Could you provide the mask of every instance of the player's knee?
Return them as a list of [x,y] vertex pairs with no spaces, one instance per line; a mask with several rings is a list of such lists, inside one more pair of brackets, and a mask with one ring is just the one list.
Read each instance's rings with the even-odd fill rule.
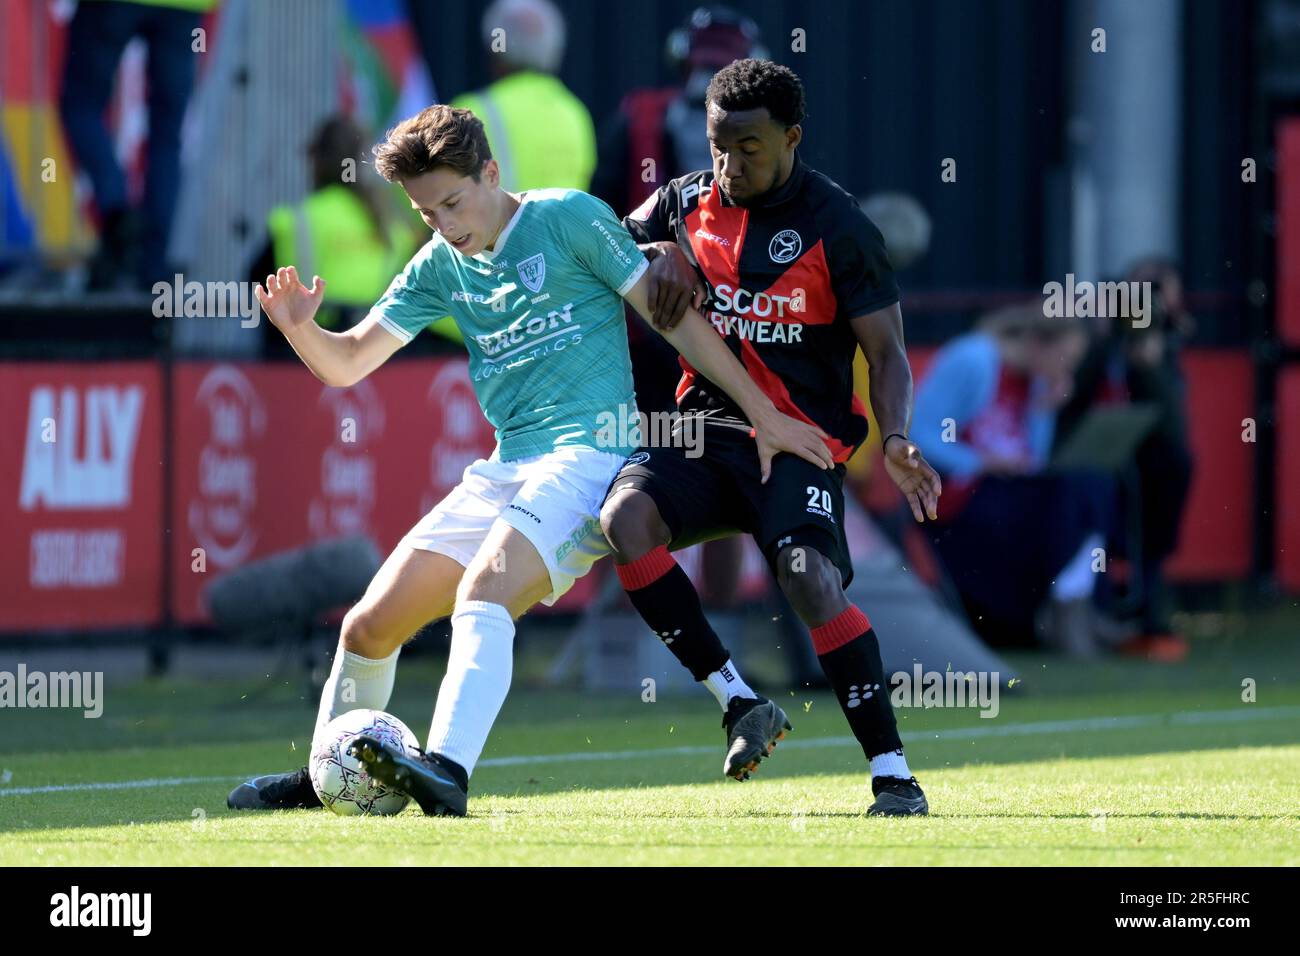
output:
[[369,659],[379,659],[390,656],[409,635],[394,634],[382,627],[373,609],[363,604],[358,604],[351,608],[344,617],[341,632],[341,641],[345,650]]
[[806,625],[815,626],[833,618],[848,605],[844,595],[840,572],[829,558],[807,545],[789,545],[780,552],[776,561],[778,583],[793,608]]
[[490,562],[476,562],[468,566],[458,585],[455,601],[457,607],[467,601],[486,601],[492,603],[500,603],[508,590],[503,581],[497,579],[496,575],[503,573],[503,568],[499,570]]
[[635,560],[657,547],[668,543],[670,534],[653,498],[644,492],[632,488],[617,493],[605,502],[600,515],[602,531],[617,555],[625,561]]
[[549,574],[543,569],[537,575],[529,574],[521,578],[518,572],[508,572],[504,553],[500,553],[490,560],[477,560],[469,566],[458,587],[455,601],[457,608],[469,600],[501,605],[506,608],[512,618],[518,619],[551,592],[552,587]]

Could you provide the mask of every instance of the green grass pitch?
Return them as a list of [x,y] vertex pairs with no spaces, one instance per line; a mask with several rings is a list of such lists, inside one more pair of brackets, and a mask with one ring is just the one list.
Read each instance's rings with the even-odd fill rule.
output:
[[[747,784],[721,778],[722,735],[717,707],[706,693],[642,703],[639,687],[625,697],[595,697],[516,684],[472,782],[469,819],[426,819],[413,807],[393,818],[341,818],[320,810],[253,814],[227,811],[224,796],[241,777],[303,765],[315,706],[282,680],[269,692],[252,682],[159,683],[109,688],[103,718],[85,721],[79,713],[6,711],[0,723],[0,865],[472,864],[733,865],[740,854],[746,864],[950,865],[1294,865],[1300,861],[1300,674],[1291,651],[1287,663],[1212,652],[1178,668],[1115,663],[1081,665],[1029,656],[1017,659],[1024,682],[1002,696],[999,716],[983,720],[975,711],[898,709],[909,761],[927,791],[933,814],[925,819],[877,819],[862,815],[871,800],[862,756],[829,694],[779,692],[796,730]],[[401,669],[391,710],[424,737],[439,673],[418,659]],[[1257,702],[1241,701],[1241,679],[1258,680]]]

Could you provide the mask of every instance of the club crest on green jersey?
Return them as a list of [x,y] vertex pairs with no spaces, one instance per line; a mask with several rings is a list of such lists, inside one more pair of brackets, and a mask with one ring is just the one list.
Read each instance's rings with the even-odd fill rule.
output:
[[517,268],[521,281],[528,290],[534,293],[539,291],[544,281],[546,269],[544,255],[540,253],[525,259],[518,263]]

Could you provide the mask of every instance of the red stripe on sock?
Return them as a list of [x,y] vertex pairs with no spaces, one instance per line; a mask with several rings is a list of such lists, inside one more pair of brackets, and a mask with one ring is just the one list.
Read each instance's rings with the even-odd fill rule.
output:
[[810,630],[816,654],[820,656],[841,647],[863,634],[871,628],[870,622],[864,613],[852,604],[829,622]]
[[670,554],[666,546],[661,545],[635,561],[622,565],[616,565],[616,571],[625,590],[639,590],[652,584],[677,566],[675,560]]

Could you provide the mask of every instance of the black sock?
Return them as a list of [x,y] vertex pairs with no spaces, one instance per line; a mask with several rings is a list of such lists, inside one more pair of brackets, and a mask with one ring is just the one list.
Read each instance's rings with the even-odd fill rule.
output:
[[698,594],[690,579],[671,556],[666,547],[660,546],[633,562],[616,566],[617,573],[634,608],[665,645],[690,672],[695,680],[702,681],[725,664],[730,656],[704,616]]
[[852,731],[868,759],[892,751],[901,751],[902,745],[890,699],[890,687],[885,677],[878,641],[866,616],[856,606],[850,606],[833,620],[810,630],[821,667],[829,680]]

